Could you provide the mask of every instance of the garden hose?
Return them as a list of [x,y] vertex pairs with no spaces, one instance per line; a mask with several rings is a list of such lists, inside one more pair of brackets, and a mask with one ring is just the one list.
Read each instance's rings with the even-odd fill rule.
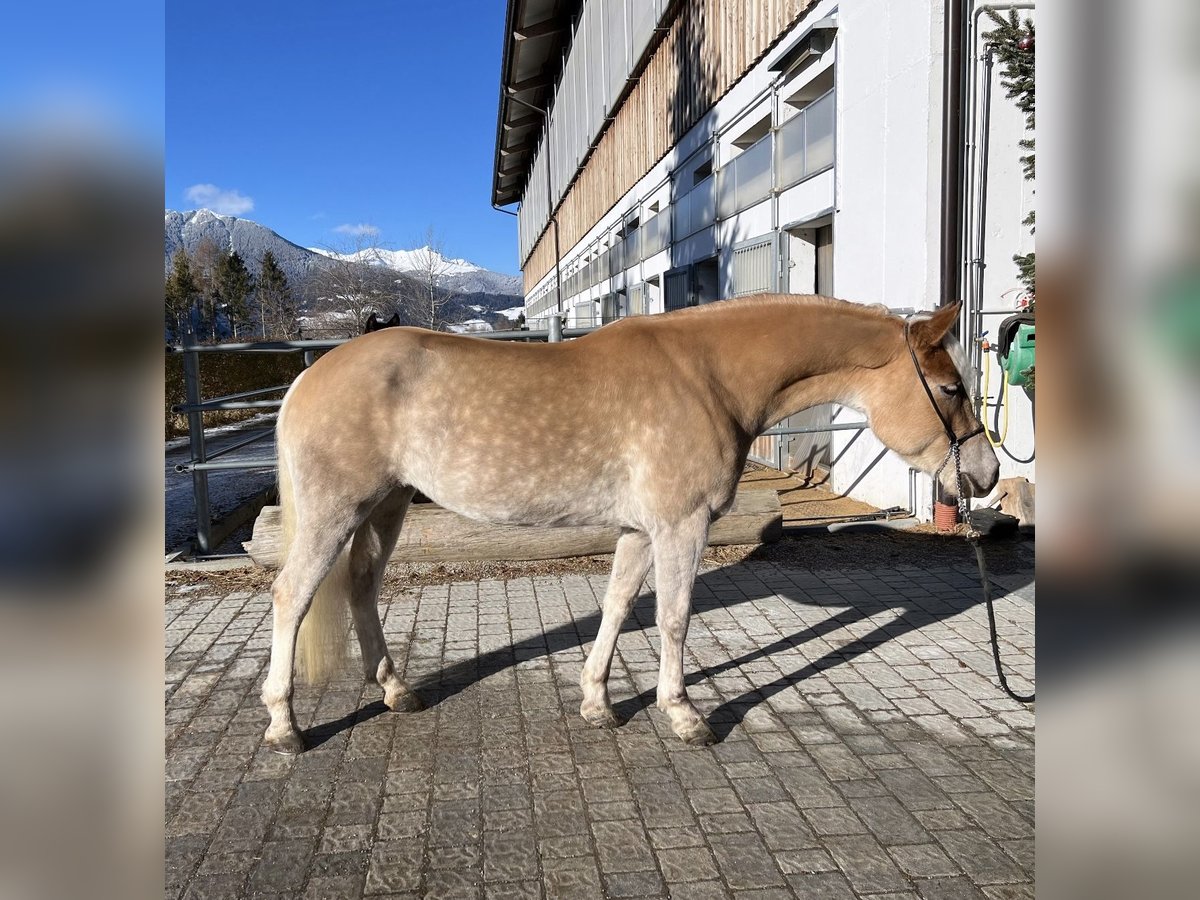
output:
[[[1009,421],[1008,389],[1009,385],[1006,378],[1002,378],[1002,386],[996,409],[994,430],[985,428],[985,433],[989,442],[993,448],[1002,447],[1007,437]],[[985,359],[983,367],[983,405],[985,410],[989,396],[990,368]],[[1004,418],[1003,433],[999,429],[999,413],[1001,404],[1004,408]]]

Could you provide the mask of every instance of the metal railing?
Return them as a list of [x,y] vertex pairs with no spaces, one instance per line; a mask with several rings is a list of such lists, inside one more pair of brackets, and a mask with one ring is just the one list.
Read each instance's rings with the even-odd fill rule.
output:
[[[276,469],[276,456],[220,458],[274,435],[274,427],[252,427],[237,435],[234,440],[215,451],[208,450],[202,419],[206,413],[227,410],[278,410],[291,383],[251,389],[205,400],[201,396],[200,361],[201,355],[216,353],[303,353],[306,368],[315,360],[317,352],[334,348],[349,338],[322,340],[266,341],[204,345],[169,345],[166,352],[183,354],[186,402],[172,406],[172,412],[187,416],[190,459],[175,466],[176,472],[192,476],[196,518],[195,554],[204,556],[214,553],[214,525],[211,513],[208,478],[210,472],[228,470]],[[565,328],[562,315],[551,315],[528,322],[530,329],[473,333],[472,337],[494,340],[552,342],[584,336],[602,325],[596,317]],[[769,429],[759,436],[776,437],[847,430],[860,431],[870,427],[864,420],[802,427]],[[913,311],[907,308],[893,312],[905,313]],[[273,394],[280,395],[270,399],[261,399]]]
[[[175,466],[176,473],[191,475],[196,518],[195,554],[211,555],[220,541],[215,540],[208,480],[210,472],[228,470],[276,469],[276,456],[220,458],[272,436],[275,427],[255,426],[233,434],[234,440],[215,451],[209,449],[204,430],[204,414],[232,410],[270,410],[279,408],[291,383],[247,390],[208,399],[201,397],[200,360],[202,355],[217,353],[303,353],[305,369],[315,360],[317,352],[331,349],[344,343],[351,338],[321,340],[265,341],[203,345],[195,344],[167,345],[166,352],[183,354],[185,403],[171,405],[171,412],[187,417],[190,459]],[[563,328],[562,318],[552,316],[540,321],[537,328],[506,331],[470,333],[472,337],[494,340],[541,342],[556,342],[589,334],[594,327]]]

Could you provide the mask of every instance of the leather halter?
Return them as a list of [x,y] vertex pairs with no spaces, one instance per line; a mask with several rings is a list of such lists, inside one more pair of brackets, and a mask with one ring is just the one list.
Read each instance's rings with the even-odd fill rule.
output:
[[905,321],[904,328],[905,342],[920,382],[949,440],[952,452],[968,440],[984,432],[985,426],[981,423],[978,427],[962,437],[956,435],[948,420],[939,407],[919,363],[912,344],[910,335],[911,321]]

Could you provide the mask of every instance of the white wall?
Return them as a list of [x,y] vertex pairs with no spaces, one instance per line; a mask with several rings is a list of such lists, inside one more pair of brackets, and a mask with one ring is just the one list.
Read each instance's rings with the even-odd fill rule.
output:
[[[974,117],[976,129],[987,129],[988,147],[987,196],[984,235],[982,307],[986,310],[1001,309],[1013,311],[1021,289],[1012,255],[1032,252],[1034,239],[1028,227],[1020,224],[1035,204],[1033,184],[1025,180],[1020,163],[1021,150],[1016,143],[1029,135],[1025,132],[1023,117],[1000,83],[1001,69],[996,64],[992,77],[992,94],[990,115],[985,123],[982,109]],[[1022,388],[1010,387],[1008,395],[1008,429],[1004,446],[1014,456],[1026,460],[1035,449],[1031,401]],[[1003,376],[994,353],[986,356],[992,404],[989,408],[988,421],[992,423],[994,406],[1001,398]],[[1001,462],[1001,477],[1023,476],[1033,480],[1035,463],[1017,463],[1002,449],[997,454]],[[1005,314],[988,314],[982,316],[982,326],[994,342]],[[976,51],[982,55],[985,34],[993,27],[985,15],[975,42]],[[1020,16],[1037,19],[1033,11],[1021,11]],[[982,76],[985,68],[980,63],[976,71]],[[1002,429],[1005,412],[1001,409]]]
[[[838,121],[836,206],[833,225],[835,293],[853,301],[900,307],[931,308],[938,303],[939,278],[942,3],[929,0],[912,0],[904,5],[879,2],[846,4],[841,8],[838,35]],[[881,507],[910,506],[909,466],[885,449],[870,433],[836,432],[833,439],[834,488]],[[919,475],[916,513],[929,516],[930,480]]]
[[[841,5],[828,0],[819,4],[751,71],[573,248],[565,249],[563,271],[642,202],[657,199],[664,207],[670,173],[717,135],[717,167],[737,152],[731,140],[762,114],[762,95],[778,76],[768,68],[797,35],[818,19],[837,11],[839,21],[835,46],[837,102],[836,167],[671,246],[628,273],[631,281],[643,280],[718,252],[722,274],[722,295],[727,295],[732,245],[833,210],[834,291],[837,296],[859,302],[929,310],[940,303],[940,178],[943,0],[917,0],[901,5],[879,0]],[[1000,305],[999,295],[1017,283],[1011,255],[1029,250],[1027,231],[1020,223],[1032,198],[1021,178],[1015,147],[1022,125],[1013,105],[998,89],[993,96],[992,162],[985,293],[988,306]],[[880,507],[911,507],[922,519],[931,517],[931,481],[885,449],[870,432],[834,432],[832,442],[833,488]],[[1010,441],[1016,455],[1027,455],[1032,437],[1028,403],[1022,390],[1010,391]],[[1002,474],[1032,474],[1032,466],[1017,466],[1002,456]],[[649,313],[663,310],[662,291],[647,299]],[[843,422],[859,418],[856,412],[844,410],[834,416]],[[603,283],[589,293],[597,296],[609,288]],[[993,390],[999,383],[998,373],[992,372]]]

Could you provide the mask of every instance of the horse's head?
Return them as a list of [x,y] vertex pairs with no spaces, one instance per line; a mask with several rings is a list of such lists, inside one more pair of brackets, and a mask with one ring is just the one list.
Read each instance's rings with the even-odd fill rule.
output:
[[974,411],[973,400],[969,390],[964,353],[948,331],[958,317],[960,303],[941,308],[929,316],[911,320],[899,338],[903,343],[889,363],[880,369],[874,397],[868,409],[872,429],[882,442],[916,468],[932,475],[941,467],[940,484],[946,495],[958,496],[954,463],[946,460],[951,446],[950,430],[960,442],[960,459],[963,488],[968,495],[981,496],[991,490],[999,476],[999,462]]
[[363,333],[367,333],[391,327],[400,327],[401,321],[398,313],[394,313],[387,321],[380,321],[374,311],[369,316],[363,329]]

